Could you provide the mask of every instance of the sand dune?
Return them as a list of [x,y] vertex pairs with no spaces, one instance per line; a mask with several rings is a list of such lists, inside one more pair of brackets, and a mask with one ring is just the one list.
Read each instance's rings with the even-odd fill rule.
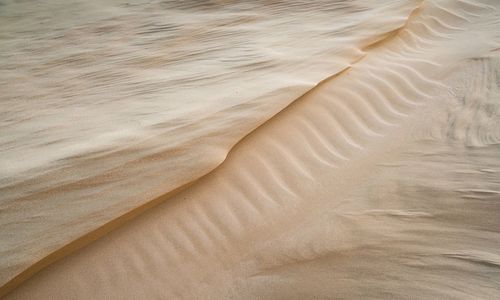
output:
[[168,197],[171,192],[190,183],[211,171],[223,161],[236,142],[327,77],[341,71],[365,55],[359,48],[374,43],[401,26],[415,6],[415,1],[382,0],[368,4],[364,1],[275,2],[255,1],[251,6],[242,0],[219,4],[208,1],[160,1],[138,0],[132,4],[127,1],[74,1],[69,5],[64,1],[41,1],[34,3],[5,0],[0,11],[0,104],[0,285],[11,284],[77,246],[84,244],[145,208]]
[[362,48],[366,55],[340,73],[325,80],[248,135],[235,146],[221,165],[183,191],[105,236],[44,269],[7,295],[6,299],[75,299],[143,298],[236,299],[425,298],[453,299],[499,298],[500,235],[498,231],[500,207],[500,143],[499,44],[499,7],[495,1],[443,1],[422,1],[407,20],[405,26]]

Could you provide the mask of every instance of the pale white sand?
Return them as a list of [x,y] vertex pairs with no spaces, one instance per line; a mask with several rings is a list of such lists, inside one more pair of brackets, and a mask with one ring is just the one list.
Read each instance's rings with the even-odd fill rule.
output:
[[492,299],[500,297],[500,201],[500,107],[499,4],[494,1],[442,1],[422,1],[400,29],[361,49],[366,55],[341,72],[327,79],[248,135],[235,146],[221,165],[186,189],[107,235],[42,270],[7,295],[5,299],[173,299],[302,299],[375,298]]

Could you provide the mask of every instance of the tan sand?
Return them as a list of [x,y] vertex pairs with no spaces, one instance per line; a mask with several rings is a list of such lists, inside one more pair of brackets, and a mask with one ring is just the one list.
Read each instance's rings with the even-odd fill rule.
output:
[[344,71],[327,79],[240,141],[220,166],[183,191],[105,236],[44,269],[7,295],[6,299],[151,299],[297,299],[378,298],[491,299],[500,297],[500,217],[500,109],[499,4],[494,1],[444,1],[426,1],[409,17],[405,26],[363,49],[367,54]]
[[120,221],[157,202],[151,199],[165,199],[170,192],[194,181],[217,167],[226,157],[229,150],[243,137],[327,77],[339,72],[365,55],[359,48],[373,43],[403,25],[417,1],[380,0],[368,3],[363,1],[348,3],[325,0],[312,2],[279,2],[271,5],[258,1],[248,6],[239,1],[222,4],[200,2],[139,0],[127,6],[122,1],[74,0],[70,6],[64,0],[48,0],[35,3],[4,0],[0,12],[0,53],[5,53],[0,62],[0,219],[0,286],[13,285],[61,255],[118,225]]

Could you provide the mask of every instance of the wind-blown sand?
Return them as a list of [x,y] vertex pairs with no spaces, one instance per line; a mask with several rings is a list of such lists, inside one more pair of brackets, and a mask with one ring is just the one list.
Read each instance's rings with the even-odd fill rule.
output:
[[359,48],[364,57],[319,84],[238,142],[219,166],[185,189],[115,230],[45,268],[7,294],[6,299],[135,299],[140,298],[241,299],[422,298],[447,299],[498,298],[500,294],[500,108],[500,15],[497,1],[442,1],[421,1],[399,28]]
[[237,141],[306,92],[321,80],[346,68],[365,54],[358,49],[375,42],[402,25],[415,5],[415,1],[382,0],[378,3],[317,1],[313,4],[299,2],[249,3],[237,1],[220,5],[211,2],[161,1],[138,0],[128,4],[111,1],[55,1],[30,2],[4,1],[0,12],[0,88],[1,116],[0,133],[0,285],[13,284],[60,255],[119,224],[125,213],[127,218],[161,199],[165,199],[173,191],[188,184],[217,167]]

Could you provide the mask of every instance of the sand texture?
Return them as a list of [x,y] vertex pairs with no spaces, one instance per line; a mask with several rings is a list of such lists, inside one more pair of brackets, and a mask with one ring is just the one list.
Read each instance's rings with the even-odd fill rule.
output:
[[128,4],[117,1],[73,1],[70,5],[58,0],[27,2],[4,0],[0,10],[0,121],[0,286],[22,277],[64,253],[89,240],[119,224],[124,214],[135,215],[139,207],[148,207],[159,198],[165,199],[172,191],[189,184],[219,166],[236,142],[324,79],[341,71],[365,55],[360,49],[381,39],[388,33],[402,26],[416,5],[415,1],[383,0],[368,4],[360,0],[350,3],[332,1],[268,3],[260,0],[252,4],[238,1],[218,5],[209,1],[160,1],[138,0]]
[[[252,131],[242,139],[214,137],[214,143],[221,141],[230,151],[203,172],[199,172],[185,189],[164,197],[160,204],[135,217],[92,242],[90,238],[82,242],[78,251],[60,253],[49,262],[56,261],[35,274],[18,272],[18,281],[4,287],[5,299],[378,299],[495,299],[500,297],[500,1],[429,0],[414,3],[400,11],[407,16],[367,42],[357,43],[356,56],[265,122],[254,122],[237,132]],[[66,245],[60,240],[54,250]],[[25,262],[21,270],[30,269]]]

